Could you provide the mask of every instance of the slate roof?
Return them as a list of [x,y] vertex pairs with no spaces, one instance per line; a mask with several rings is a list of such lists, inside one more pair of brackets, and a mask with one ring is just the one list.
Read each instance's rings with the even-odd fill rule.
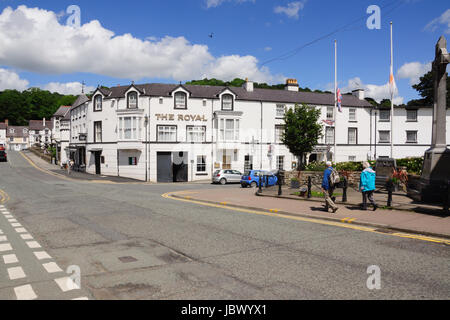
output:
[[52,121],[48,120],[46,120],[45,126],[44,128],[43,120],[30,120],[29,123],[29,128],[30,130],[41,131],[45,129],[49,129],[51,130],[53,129],[53,125]]
[[[28,127],[22,126],[9,126],[7,130],[7,132],[6,136],[9,137],[20,138],[27,137],[29,136],[29,132]],[[14,133],[11,133],[11,129],[14,129]],[[24,129],[26,129],[26,133],[24,133]]]
[[54,117],[65,117],[67,113],[69,113],[71,106],[61,106],[55,113],[53,116]]
[[[183,85],[183,87],[190,92],[192,98],[217,99],[219,94],[227,88],[236,94],[237,100],[252,101],[263,101],[279,103],[303,103],[315,105],[334,105],[334,94],[327,93],[299,92],[283,90],[261,89],[255,88],[253,92],[249,92],[245,89],[241,87],[207,86],[194,85]],[[170,93],[180,86],[179,84],[161,84],[153,83],[151,84],[134,85],[139,91],[143,92],[143,96],[166,97],[170,97]],[[117,86],[109,89],[101,88],[97,89],[104,95],[106,99],[125,98],[125,94],[131,86]],[[365,100],[361,100],[352,95],[343,95],[343,106],[366,107],[373,107],[370,103]]]
[[71,107],[71,109],[77,108],[79,106],[90,100],[85,94],[81,94],[83,95],[79,95],[77,99]]
[[7,127],[6,123],[0,123],[0,129],[4,129],[3,130],[7,128]]

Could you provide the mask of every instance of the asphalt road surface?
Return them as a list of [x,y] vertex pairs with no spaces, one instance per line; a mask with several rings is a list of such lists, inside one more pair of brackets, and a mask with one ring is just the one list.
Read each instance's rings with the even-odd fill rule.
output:
[[[0,187],[6,201],[0,208],[0,299],[252,299],[450,299],[450,246],[373,233],[261,215],[257,215],[210,207],[163,198],[162,193],[212,187],[208,184],[116,185],[64,180],[33,168],[19,153],[9,152],[9,163],[0,163]],[[379,268],[380,276],[368,274],[369,266]],[[225,190],[240,186],[213,186]],[[370,276],[369,284],[380,284],[379,290],[367,285]]]

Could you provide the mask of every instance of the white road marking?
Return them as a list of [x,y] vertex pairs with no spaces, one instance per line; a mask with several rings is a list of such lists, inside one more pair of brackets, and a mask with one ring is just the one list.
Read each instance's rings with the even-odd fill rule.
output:
[[49,263],[43,264],[43,266],[46,270],[48,273],[52,273],[63,272],[63,271],[55,262],[51,262]]
[[34,238],[29,234],[22,234],[20,235],[23,240],[31,240]]
[[1,231],[0,229],[0,235],[4,234],[3,233],[2,229]]
[[26,229],[24,228],[18,228],[14,230],[18,233],[28,233]]
[[21,227],[23,226],[19,223],[12,223],[12,225],[11,223],[12,227],[16,228],[17,227]]
[[89,300],[89,298],[87,297],[82,297],[78,298],[72,299],[73,301],[78,300]]
[[0,242],[6,242],[7,240],[7,236],[0,236]]
[[52,259],[51,258],[51,256],[49,255],[44,251],[40,252],[34,252],[34,254],[38,260]]
[[9,268],[7,271],[10,279],[13,280],[21,279],[26,277],[26,276],[22,268],[20,267],[16,267],[12,268]]
[[37,296],[30,285],[27,285],[23,286],[14,288],[15,293],[17,298],[17,300],[33,300],[37,298]]
[[41,248],[41,246],[38,242],[34,241],[30,241],[25,243],[27,244],[29,248],[33,249],[37,248]]
[[80,289],[76,283],[69,277],[65,277],[63,278],[55,279],[55,281],[59,287],[60,287],[63,292],[71,291],[72,290],[76,290]]
[[0,252],[2,252],[11,251],[12,249],[11,245],[8,243],[4,244],[0,244]]
[[9,219],[14,218],[12,215],[5,215],[5,218]]
[[12,223],[16,223],[19,222],[15,219],[8,219],[8,222]]
[[15,254],[11,254],[9,255],[4,255],[3,258],[5,264],[11,264],[18,263],[18,260],[16,255]]

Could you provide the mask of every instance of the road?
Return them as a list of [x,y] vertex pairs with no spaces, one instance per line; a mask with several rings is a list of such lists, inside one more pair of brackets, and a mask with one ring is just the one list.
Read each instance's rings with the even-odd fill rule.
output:
[[[9,152],[9,163],[0,163],[0,188],[6,201],[0,211],[0,299],[207,299],[414,299],[450,299],[450,247],[417,240],[261,215],[252,214],[176,201],[161,196],[167,192],[212,188],[210,184],[168,184],[154,185],[132,184],[97,184],[92,182],[65,180],[38,170],[30,165],[19,153]],[[368,290],[368,266],[378,266],[380,270],[381,289]],[[67,273],[67,268],[80,271],[81,283],[77,282],[76,273]],[[240,186],[217,186],[226,190]]]

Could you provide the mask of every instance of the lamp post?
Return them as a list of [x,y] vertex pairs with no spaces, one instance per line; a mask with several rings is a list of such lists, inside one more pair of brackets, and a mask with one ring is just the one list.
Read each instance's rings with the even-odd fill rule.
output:
[[378,113],[376,109],[375,111],[375,151],[374,155],[375,161],[377,160],[377,119]]

